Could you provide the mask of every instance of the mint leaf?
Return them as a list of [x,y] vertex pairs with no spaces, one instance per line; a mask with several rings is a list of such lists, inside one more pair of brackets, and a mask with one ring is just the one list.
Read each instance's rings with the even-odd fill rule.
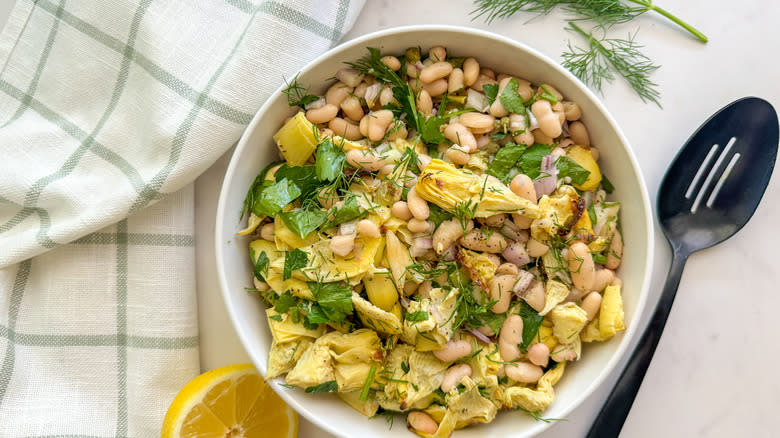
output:
[[276,171],[275,175],[276,181],[286,179],[292,182],[300,189],[302,198],[306,199],[317,193],[318,188],[321,186],[321,182],[317,179],[315,167],[314,165],[302,166],[291,166],[284,164]]
[[429,316],[427,312],[423,311],[417,311],[415,312],[407,313],[405,319],[410,322],[414,322],[425,321],[429,319]]
[[318,304],[329,321],[338,322],[342,322],[353,312],[352,293],[352,288],[341,283],[309,283],[310,288]]
[[510,176],[510,172],[527,148],[524,146],[513,143],[508,143],[507,145],[498,150],[486,173],[490,175],[494,176],[506,184],[509,182]]
[[278,300],[275,306],[274,305],[274,310],[279,313],[287,313],[290,307],[294,306],[296,303],[296,297],[292,296],[290,292],[285,292],[280,295]]
[[556,165],[559,171],[558,178],[570,177],[573,183],[578,184],[584,184],[587,180],[590,174],[590,172],[569,158],[561,155],[556,161]]
[[[254,264],[254,275],[258,280],[265,281],[265,278],[268,274],[270,260],[263,250],[257,257]],[[249,254],[254,260],[254,254]],[[249,250],[253,253],[255,252],[251,249]]]
[[446,211],[440,207],[430,202],[429,207],[430,213],[428,219],[434,223],[437,227],[443,222],[452,218],[453,216],[452,214]]
[[300,269],[306,267],[308,262],[308,258],[307,253],[299,249],[295,249],[291,251],[285,251],[285,257],[283,273],[283,280],[291,279],[292,271]]
[[361,217],[365,215],[360,209],[356,196],[351,196],[345,201],[344,205],[340,208],[333,207],[328,214],[332,219],[328,221],[324,228],[329,228]]
[[521,348],[526,350],[531,344],[538,333],[539,328],[542,324],[544,317],[540,315],[529,305],[524,300],[518,314],[523,319],[523,328]]
[[490,105],[492,105],[495,101],[497,97],[499,88],[498,84],[484,84],[482,87]]
[[293,211],[280,213],[281,218],[287,227],[302,239],[305,239],[311,232],[315,230],[327,220],[327,212],[320,210],[295,210]]
[[338,392],[338,385],[336,380],[332,380],[323,383],[319,385],[308,387],[305,390],[306,393],[321,393],[334,392]]
[[614,190],[615,188],[611,182],[606,176],[606,175],[602,173],[602,176],[601,185],[607,194],[611,194]]
[[526,150],[524,154],[519,159],[517,164],[521,172],[529,176],[532,180],[537,179],[541,173],[541,163],[544,156],[549,155],[553,147],[549,145],[535,144]]
[[301,195],[301,191],[298,186],[286,179],[282,179],[271,185],[264,188],[252,206],[252,211],[257,215],[275,216],[283,207],[296,199]]
[[273,184],[273,181],[268,181],[264,179],[271,168],[279,164],[279,162],[274,162],[264,168],[256,177],[249,189],[245,198],[242,209],[240,219],[243,219],[244,216],[252,207],[262,191],[267,187]]
[[331,141],[330,137],[326,137],[324,141],[317,147],[315,166],[317,178],[321,181],[333,181],[342,173],[346,158],[345,154],[340,147],[336,145]]
[[507,111],[511,113],[526,114],[526,108],[523,99],[518,93],[519,83],[516,78],[511,78],[502,91],[499,97],[502,104]]

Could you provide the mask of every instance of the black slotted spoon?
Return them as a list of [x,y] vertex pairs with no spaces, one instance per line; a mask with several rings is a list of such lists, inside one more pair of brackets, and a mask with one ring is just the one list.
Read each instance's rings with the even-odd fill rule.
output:
[[778,147],[778,117],[771,104],[757,97],[746,97],[738,100],[721,109],[701,126],[686,143],[672,162],[659,188],[657,206],[660,224],[673,252],[672,262],[667,279],[655,310],[648,325],[631,355],[625,368],[589,431],[587,438],[609,438],[618,436],[632,405],[653,356],[672,306],[686,260],[692,253],[715,245],[731,237],[745,225],[754,213],[769,182],[775,163]]

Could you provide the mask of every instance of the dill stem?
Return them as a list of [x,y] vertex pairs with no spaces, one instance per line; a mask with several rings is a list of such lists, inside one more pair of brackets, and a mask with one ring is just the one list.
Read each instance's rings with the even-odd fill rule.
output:
[[679,18],[668,11],[660,7],[653,4],[651,0],[627,0],[633,3],[641,5],[648,9],[656,12],[682,27],[703,43],[708,43],[708,38],[704,34],[689,24],[683,21]]

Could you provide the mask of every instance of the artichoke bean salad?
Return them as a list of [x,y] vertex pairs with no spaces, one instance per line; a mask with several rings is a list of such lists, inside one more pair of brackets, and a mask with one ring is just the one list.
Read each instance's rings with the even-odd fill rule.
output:
[[249,226],[238,234],[250,236],[249,252],[254,269],[254,290],[264,301],[272,338],[266,379],[285,375],[286,385],[304,388],[307,393],[332,392],[363,415],[407,413],[407,428],[424,437],[449,437],[454,429],[492,421],[500,410],[519,410],[538,419],[555,398],[554,388],[569,363],[581,359],[583,343],[608,340],[624,329],[620,279],[616,273],[623,251],[618,203],[605,199],[614,188],[598,167],[599,150],[591,144],[578,106],[548,84],[538,84],[487,68],[472,57],[452,56],[440,45],[426,52],[414,47],[397,57],[369,47],[367,55],[336,72],[324,95],[312,94],[294,78],[284,91],[296,113],[273,135],[282,159],[259,172],[243,205]]

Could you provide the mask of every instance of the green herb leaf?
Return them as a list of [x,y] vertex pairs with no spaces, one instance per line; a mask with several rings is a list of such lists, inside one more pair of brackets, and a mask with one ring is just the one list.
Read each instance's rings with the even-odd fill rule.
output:
[[274,305],[274,310],[279,313],[287,313],[290,308],[291,307],[295,306],[296,302],[296,298],[289,292],[285,292],[280,295],[275,306]]
[[592,258],[595,263],[604,265],[608,261],[608,257],[602,254],[592,254]]
[[[257,256],[255,261],[254,268],[254,275],[258,280],[265,281],[265,277],[269,274],[268,273],[270,262],[268,257],[264,251]],[[254,259],[254,254],[249,255]]]
[[524,146],[513,143],[509,143],[498,150],[486,173],[490,175],[494,176],[506,184],[510,179],[510,172],[527,148]]
[[440,130],[446,119],[441,116],[433,116],[426,119],[423,123],[422,129],[420,133],[422,141],[427,144],[437,144],[446,140],[446,138]]
[[401,362],[400,367],[401,365],[401,368],[404,373],[408,373],[410,369],[408,364],[405,362]]
[[318,146],[316,153],[316,160],[315,165],[317,178],[321,181],[333,181],[342,173],[344,165],[346,161],[346,156],[342,149],[331,141],[330,137],[326,137],[324,141]]
[[559,171],[558,178],[570,177],[573,183],[578,184],[584,184],[587,180],[590,174],[590,172],[569,158],[561,155],[556,161],[556,165]]
[[338,392],[338,385],[336,380],[331,380],[315,386],[311,387],[307,387],[305,390],[306,393],[319,393]]
[[256,177],[249,189],[245,198],[242,209],[240,219],[243,219],[244,215],[251,209],[257,199],[265,188],[273,184],[273,181],[268,181],[264,179],[271,168],[279,164],[279,162],[274,162],[263,169]]
[[518,161],[518,165],[522,173],[526,174],[528,176],[533,180],[537,178],[541,173],[541,163],[544,156],[549,155],[553,147],[549,145],[535,144],[528,148]]
[[606,193],[611,194],[614,190],[615,188],[611,182],[606,176],[606,175],[602,173],[602,177],[601,184],[602,188],[604,189]]
[[366,213],[360,210],[360,206],[357,202],[357,196],[351,196],[345,201],[344,205],[340,208],[333,207],[328,214],[332,219],[328,221],[324,228],[329,228],[364,216]]
[[282,316],[280,315],[271,315],[273,316],[269,316],[269,319],[279,322],[283,321],[282,320]]
[[588,207],[587,212],[590,220],[593,225],[597,222],[597,216],[595,210],[594,204],[592,204]]
[[544,317],[540,315],[529,305],[524,300],[518,314],[523,319],[523,328],[521,348],[526,350],[531,344],[538,333],[539,328],[542,324]]
[[428,219],[434,223],[437,228],[442,222],[443,222],[452,218],[454,216],[435,204],[431,203],[429,206],[430,213]]
[[499,97],[502,104],[507,111],[511,113],[526,114],[526,108],[523,99],[518,93],[519,83],[516,78],[511,78],[502,91]]
[[311,282],[309,285],[314,297],[329,321],[338,322],[342,322],[353,312],[352,293],[352,288],[341,283],[327,283]]
[[307,253],[299,249],[295,249],[291,251],[285,251],[285,256],[283,274],[283,280],[287,280],[291,277],[293,270],[298,270],[305,267],[308,263],[308,258]]
[[307,311],[305,321],[313,325],[315,329],[317,324],[327,323],[331,321],[330,320],[323,310],[322,307],[313,302]]
[[287,87],[281,92],[287,96],[288,104],[291,108],[297,106],[302,108],[315,101],[319,100],[319,96],[309,94],[307,89],[299,84],[297,80],[298,76],[297,74],[288,84],[285,80]]
[[405,317],[406,320],[410,322],[416,322],[425,321],[429,319],[429,317],[428,312],[422,311],[417,311],[415,312],[407,313]]
[[492,105],[495,101],[498,95],[498,90],[499,88],[498,84],[484,84],[482,87],[490,105]]
[[302,166],[291,166],[284,164],[276,171],[275,176],[276,180],[279,181],[283,179],[287,179],[293,183],[300,189],[302,198],[306,199],[316,194],[318,189],[321,185],[321,183],[316,176],[316,170],[314,165]]
[[302,239],[305,239],[311,232],[315,230],[327,220],[327,212],[320,210],[295,210],[293,211],[280,213],[281,218],[287,227]]
[[375,365],[371,365],[368,375],[363,385],[359,399],[364,402],[368,400],[368,397],[371,386],[373,384],[374,378],[377,368]]
[[252,211],[257,215],[275,216],[283,207],[296,199],[301,195],[301,191],[298,186],[286,179],[282,179],[271,185],[264,188],[252,206]]
[[481,316],[482,321],[492,329],[494,333],[498,334],[500,331],[507,316],[506,312],[502,314],[497,314],[489,312],[482,315]]

